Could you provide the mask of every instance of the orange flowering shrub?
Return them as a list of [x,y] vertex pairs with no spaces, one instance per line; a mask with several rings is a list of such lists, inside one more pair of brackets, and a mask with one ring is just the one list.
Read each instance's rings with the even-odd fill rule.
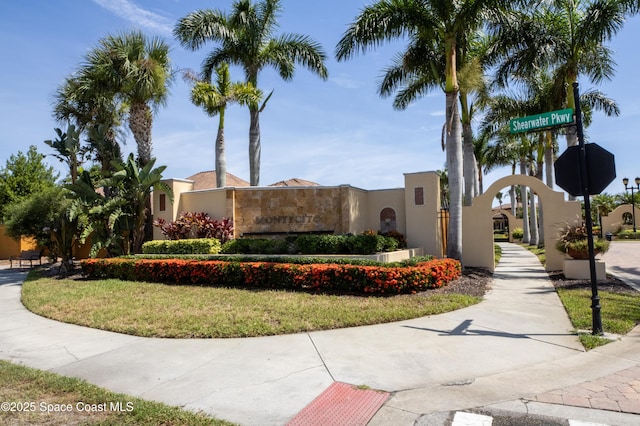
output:
[[113,258],[115,259],[90,259],[82,262],[83,273],[90,278],[115,278],[133,281],[239,287],[309,290],[320,292],[344,292],[370,294],[375,295],[412,293],[440,287],[460,276],[462,267],[458,261],[451,259],[436,259],[405,267],[366,266],[343,264],[298,264],[263,262],[230,262],[213,260],[145,259]]

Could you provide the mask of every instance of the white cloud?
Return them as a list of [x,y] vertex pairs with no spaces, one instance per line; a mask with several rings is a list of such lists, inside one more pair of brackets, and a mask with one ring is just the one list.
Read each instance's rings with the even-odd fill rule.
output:
[[164,34],[170,35],[172,32],[172,21],[165,17],[144,9],[133,2],[129,0],[93,0],[95,3],[113,13],[121,18],[126,20],[139,26],[145,28]]

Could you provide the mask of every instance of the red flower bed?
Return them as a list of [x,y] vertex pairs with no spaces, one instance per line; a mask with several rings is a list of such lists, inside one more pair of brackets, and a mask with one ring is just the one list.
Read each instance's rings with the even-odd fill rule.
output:
[[412,293],[442,286],[460,276],[462,267],[458,261],[450,259],[438,259],[421,263],[416,266],[398,267],[386,267],[332,264],[296,264],[261,262],[233,262],[171,259],[90,259],[82,262],[83,273],[90,278],[116,278],[125,280],[168,283],[206,285],[215,286],[312,290],[320,292],[338,291],[373,294],[393,294]]

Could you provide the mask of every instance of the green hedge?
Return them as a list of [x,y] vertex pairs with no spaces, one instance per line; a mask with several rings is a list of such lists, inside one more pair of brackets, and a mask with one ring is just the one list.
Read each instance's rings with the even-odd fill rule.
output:
[[204,238],[200,239],[165,240],[155,240],[144,243],[142,249],[143,254],[215,254],[219,253],[221,249],[221,245],[219,240],[214,238]]
[[415,266],[385,267],[336,264],[301,264],[262,262],[234,262],[167,259],[146,259],[114,258],[112,259],[89,259],[82,262],[83,273],[90,278],[96,279],[113,278],[135,281],[249,288],[264,288],[326,292],[341,292],[382,295],[387,294],[413,293],[440,287],[461,275],[461,263],[452,259],[439,259],[420,263]]
[[625,230],[618,232],[616,235],[616,239],[626,239],[628,240],[633,239],[640,239],[640,232],[633,232],[633,230]]
[[379,235],[362,234],[364,235],[304,235],[282,239],[237,239],[225,243],[222,248],[222,253],[235,254],[353,254],[366,255],[397,250],[399,242],[396,238]]

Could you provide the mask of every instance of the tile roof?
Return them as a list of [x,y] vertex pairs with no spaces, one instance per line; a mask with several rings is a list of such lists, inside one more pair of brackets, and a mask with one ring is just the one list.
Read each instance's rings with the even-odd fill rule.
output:
[[[194,174],[186,179],[194,181],[194,185],[193,190],[197,190],[212,189],[217,187],[216,182],[216,171],[205,171]],[[234,175],[227,173],[226,176],[226,185],[230,187],[242,187],[249,186],[249,182],[246,181]]]

